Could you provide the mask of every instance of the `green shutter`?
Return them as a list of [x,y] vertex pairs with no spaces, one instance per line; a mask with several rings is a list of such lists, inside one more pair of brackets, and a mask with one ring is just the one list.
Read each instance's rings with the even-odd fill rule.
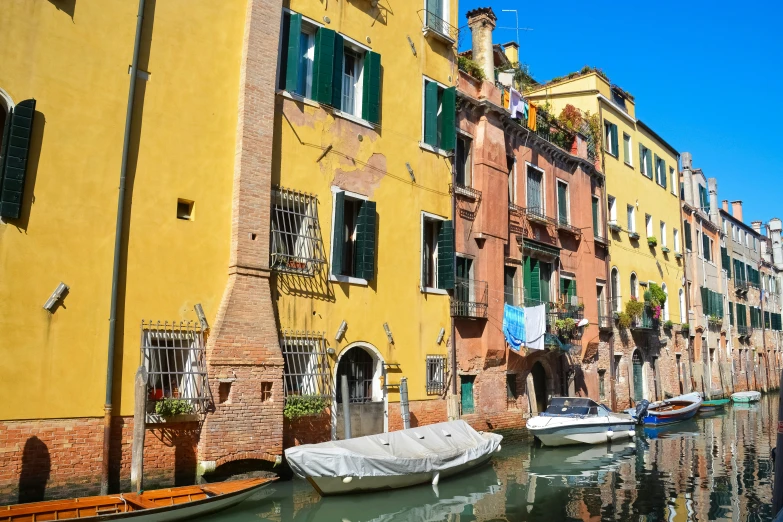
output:
[[438,265],[437,284],[438,288],[446,290],[453,289],[455,281],[454,274],[454,244],[453,221],[442,221],[438,235],[437,241],[438,255]]
[[654,159],[653,164],[653,179],[658,183],[660,183],[660,181],[658,173],[658,167],[660,158],[659,158],[657,154],[653,154]]
[[688,221],[684,221],[684,232],[685,244],[686,250],[692,251],[692,247],[691,226]]
[[[300,60],[302,56],[300,47],[301,35],[302,15],[297,13],[291,13],[289,17],[288,32],[287,52],[285,80],[285,89],[290,92],[297,92]],[[303,95],[305,93],[297,93]]]
[[639,144],[639,163],[640,172],[643,172],[645,167],[644,166],[644,147],[640,142]]
[[702,237],[702,239],[703,255],[706,261],[711,261],[711,254],[709,237],[705,234],[703,232]]
[[357,217],[356,242],[355,255],[355,272],[357,277],[369,280],[373,279],[374,275],[374,268],[376,237],[376,202],[372,201],[363,201],[360,205]]
[[558,214],[559,222],[563,224],[568,224],[567,194],[567,186],[563,183],[557,183],[558,209]]
[[541,301],[540,262],[536,259],[528,256],[525,261],[524,274],[525,294],[526,298],[536,301]]
[[364,62],[363,77],[363,85],[362,118],[372,123],[378,124],[380,120],[381,71],[381,58],[380,54],[370,51],[365,54]]
[[333,75],[334,71],[334,61],[335,31],[320,27],[315,36],[315,54],[313,68],[313,99],[319,102],[327,104],[332,104],[332,88],[334,81]]
[[734,315],[733,304],[734,303],[730,302],[728,303],[729,317],[730,325],[734,327]]
[[20,216],[29,149],[36,103],[35,99],[28,99],[17,104],[9,114],[9,129],[6,138],[4,165],[2,167],[2,183],[0,191],[0,216],[17,220]]
[[424,115],[425,119],[424,124],[424,142],[434,147],[438,147],[438,84],[434,82],[426,81],[425,86]]
[[343,245],[345,240],[344,231],[345,193],[341,191],[335,194],[334,220],[333,224],[332,246],[332,256],[331,260],[332,264],[331,271],[333,275],[341,275],[343,262]]
[[454,150],[456,146],[456,87],[449,87],[444,90],[442,98],[441,125],[441,143],[438,145],[445,150]]
[[771,325],[770,316],[770,312],[764,312],[764,326],[766,329],[770,329]]
[[702,306],[702,313],[706,315],[711,315],[710,310],[709,293],[708,289],[704,287],[700,287],[701,298]]
[[612,149],[613,153],[619,157],[618,133],[617,125],[613,124],[610,124],[611,134]]
[[647,158],[646,167],[648,175],[648,178],[653,179],[654,172],[653,169],[652,156],[648,151]]
[[593,228],[594,236],[600,236],[598,222],[599,224],[599,215],[598,217],[599,212],[598,199],[596,198],[592,198],[592,208],[593,224]]
[[661,161],[661,169],[662,185],[665,190],[667,187],[667,177],[668,175],[667,170],[667,166],[664,160],[662,158]]
[[[335,33],[333,49],[332,78],[333,79],[331,89],[332,89],[330,105],[335,108],[342,109],[342,87],[343,79],[344,39],[339,33]],[[366,61],[365,63],[365,83],[366,81]]]

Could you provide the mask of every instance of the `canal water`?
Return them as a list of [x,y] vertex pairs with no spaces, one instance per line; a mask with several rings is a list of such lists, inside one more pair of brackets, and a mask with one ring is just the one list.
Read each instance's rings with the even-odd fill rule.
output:
[[606,446],[540,447],[525,433],[513,440],[509,437],[489,464],[468,474],[441,481],[436,491],[429,485],[387,492],[338,497],[320,498],[307,482],[300,480],[279,482],[231,510],[200,520],[229,522],[248,521],[310,522],[316,521],[360,522],[447,521],[638,521],[767,521],[772,519],[772,466],[769,449],[775,445],[778,398],[776,393],[763,396],[761,402],[751,405],[733,405],[720,413],[698,416],[692,420],[661,429],[639,429],[636,441]]

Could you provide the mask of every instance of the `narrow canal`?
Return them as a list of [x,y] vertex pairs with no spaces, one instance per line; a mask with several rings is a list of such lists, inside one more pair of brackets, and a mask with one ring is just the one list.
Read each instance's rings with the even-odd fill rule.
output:
[[772,519],[772,466],[769,449],[774,445],[778,400],[777,393],[764,396],[758,404],[729,406],[725,411],[657,430],[639,430],[636,441],[606,446],[539,447],[525,434],[516,440],[507,440],[491,463],[472,473],[443,481],[435,492],[430,485],[389,492],[341,497],[320,498],[307,482],[299,480],[281,482],[233,509],[201,520],[206,521],[336,521],[341,522],[464,521],[590,521],[605,520],[628,521],[766,521]]

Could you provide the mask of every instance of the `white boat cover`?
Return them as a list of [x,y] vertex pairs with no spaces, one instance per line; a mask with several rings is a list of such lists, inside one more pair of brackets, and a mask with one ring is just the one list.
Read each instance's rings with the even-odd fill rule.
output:
[[490,433],[479,434],[463,420],[457,420],[398,431],[343,440],[291,447],[285,450],[287,461],[294,472],[300,477],[342,477],[391,476],[437,472],[453,468],[489,454],[497,449],[502,439],[501,435]]

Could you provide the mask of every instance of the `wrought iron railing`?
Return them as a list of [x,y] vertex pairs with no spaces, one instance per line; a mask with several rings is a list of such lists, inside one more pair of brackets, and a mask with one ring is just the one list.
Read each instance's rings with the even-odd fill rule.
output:
[[[539,137],[559,147],[570,154],[576,137],[575,133],[563,127],[543,109],[536,107],[535,129],[531,123],[529,117],[520,116],[520,123],[525,127],[531,130]],[[590,159],[595,159],[595,148],[593,145],[593,157]]]
[[531,206],[523,209],[526,216],[529,220],[536,221],[543,223],[551,224],[555,224],[558,222],[553,218],[547,216],[543,207],[537,206]]
[[486,318],[488,306],[488,285],[486,281],[482,281],[464,278],[456,278],[453,294],[451,301],[451,315],[454,317],[477,318]]
[[653,318],[653,311],[650,305],[645,304],[645,305],[640,316],[633,319],[631,327],[633,329],[642,330],[646,330],[653,329],[656,323],[656,322]]
[[271,268],[276,271],[309,276],[313,276],[326,261],[318,216],[318,201],[316,196],[295,190],[278,187],[272,187],[272,198],[270,260]]
[[613,326],[613,314],[608,314],[605,312],[599,311],[598,319],[598,323],[599,329],[611,329]]
[[613,296],[610,300],[610,307],[611,305],[610,314],[613,315],[623,311],[623,300],[622,296],[616,295],[618,296]]
[[735,278],[734,283],[735,291],[738,292],[745,292],[749,290],[749,282],[745,279],[743,279]]
[[575,235],[581,235],[581,230],[577,227],[569,223],[568,218],[559,217],[557,221],[557,225],[559,229],[563,230]]
[[476,189],[457,183],[449,184],[449,192],[452,194],[464,196],[471,199],[477,200],[481,198],[482,192]]
[[286,397],[298,395],[330,397],[333,395],[331,373],[328,362],[326,339],[322,332],[301,331],[283,329],[280,335],[280,344],[284,362],[284,392]]
[[429,10],[422,9],[417,12],[423,25],[424,31],[431,30],[452,40],[456,41],[459,37],[459,29],[453,26],[439,16],[439,14]]
[[746,337],[751,335],[753,331],[753,328],[749,326],[745,325],[739,325],[735,328],[737,328],[737,333],[739,337]]
[[527,210],[523,207],[511,203],[508,204],[509,212],[511,214],[517,216],[521,216],[525,215],[526,211]]

